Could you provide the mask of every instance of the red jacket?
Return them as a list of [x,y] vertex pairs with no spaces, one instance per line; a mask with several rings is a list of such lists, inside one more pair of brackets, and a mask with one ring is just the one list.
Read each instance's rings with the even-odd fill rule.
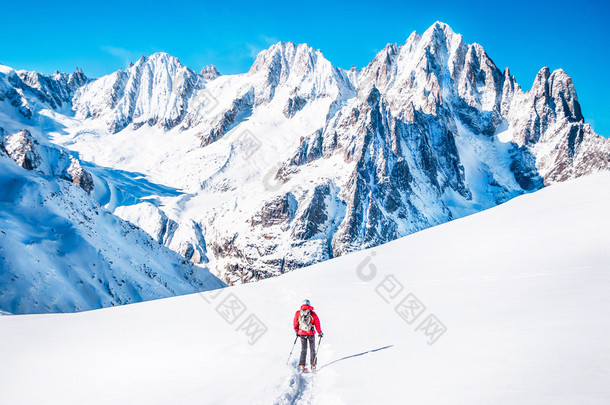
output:
[[322,333],[319,319],[317,315],[313,310],[315,309],[311,306],[305,304],[299,309],[303,310],[307,310],[307,309],[311,311],[312,323],[315,327],[315,331],[313,327],[307,332],[299,329],[299,318],[300,310],[296,311],[295,316],[293,322],[293,326],[295,331],[299,335],[314,335],[316,330],[318,333]]

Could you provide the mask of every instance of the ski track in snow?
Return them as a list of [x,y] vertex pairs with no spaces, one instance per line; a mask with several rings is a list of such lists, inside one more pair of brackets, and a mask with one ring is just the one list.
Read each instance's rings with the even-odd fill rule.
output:
[[294,359],[290,365],[290,366],[293,371],[289,374],[288,379],[284,378],[280,384],[280,388],[281,392],[272,404],[277,405],[304,405],[313,403],[314,395],[314,374],[304,374],[299,372],[297,363]]
[[[332,377],[328,371],[327,367],[339,362],[374,353],[392,348],[395,345],[387,345],[385,346],[353,354],[325,362],[319,366],[316,373],[300,373],[298,370],[298,364],[296,360],[291,361],[289,366],[291,371],[289,375],[280,381],[278,390],[280,393],[273,402],[273,405],[308,405],[318,403],[327,403],[325,394],[316,389],[315,381],[322,369],[326,369],[324,373],[329,381],[332,381]],[[316,400],[316,394],[320,394],[317,403]],[[338,399],[334,398],[334,404]]]

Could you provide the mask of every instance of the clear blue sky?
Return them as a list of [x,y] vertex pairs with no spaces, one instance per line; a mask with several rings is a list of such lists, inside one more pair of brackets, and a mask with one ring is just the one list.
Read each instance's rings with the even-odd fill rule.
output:
[[600,135],[610,136],[610,71],[610,23],[610,1],[454,1],[335,1],[269,2],[247,1],[229,2],[217,1],[118,1],[76,2],[35,0],[24,2],[3,0],[1,4],[3,39],[0,43],[0,63],[17,68],[51,73],[56,70],[71,71],[78,65],[91,78],[112,72],[145,54],[163,51],[178,57],[184,64],[198,71],[206,64],[215,64],[222,73],[240,73],[248,70],[257,52],[280,40],[307,43],[320,50],[338,67],[364,66],[389,42],[403,43],[412,31],[422,32],[437,20],[447,23],[467,41],[480,43],[501,70],[507,65],[525,90],[529,89],[538,70],[545,65],[552,69],[563,68],[573,79],[586,118]]

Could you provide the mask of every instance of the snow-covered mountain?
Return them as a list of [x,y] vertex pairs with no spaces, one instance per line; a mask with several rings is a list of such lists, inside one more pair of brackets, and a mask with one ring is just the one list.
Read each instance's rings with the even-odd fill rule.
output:
[[145,124],[157,125],[170,130],[184,119],[189,98],[198,87],[201,77],[183,65],[175,58],[165,53],[158,53],[147,57],[143,57],[125,70],[121,70],[92,82],[80,88],[75,96],[74,108],[77,118],[86,119],[91,118],[104,121],[110,133],[117,133],[130,124],[136,128]]
[[224,287],[223,283],[203,268],[194,266],[178,254],[159,244],[142,230],[110,213],[91,198],[95,179],[75,157],[58,148],[35,139],[25,130],[15,134],[0,133],[0,254],[0,307],[3,311],[15,314],[51,312],[71,312],[137,302]]
[[[520,196],[498,207],[414,234],[372,249],[349,254],[279,277],[221,290],[75,314],[16,316],[0,316],[0,403],[16,405],[45,404],[52,405],[128,403],[133,405],[168,404],[421,404],[432,405],[483,404],[511,405],[518,404],[607,404],[610,400],[610,352],[607,345],[610,328],[609,262],[610,227],[610,173],[601,173],[550,186],[536,193]],[[317,375],[301,375],[296,372],[298,341],[289,365],[285,365],[295,338],[291,321],[303,298],[310,299],[319,317],[324,335],[319,346]]]
[[0,127],[0,153],[11,158],[17,165],[27,170],[32,170],[46,176],[58,177],[69,181],[79,186],[88,193],[92,193],[94,186],[93,178],[90,173],[84,170],[78,159],[59,148],[53,146],[48,144],[41,144],[37,139],[33,138],[30,132],[25,129],[14,134],[5,133]]
[[[44,103],[37,116],[22,119],[6,113],[0,125],[17,132],[19,125],[78,154],[104,192],[93,190],[92,196],[114,213],[146,230],[153,238],[197,264],[207,264],[214,273],[230,284],[264,278],[382,243],[495,206],[521,194],[535,191],[546,185],[610,168],[610,141],[595,134],[583,118],[572,81],[566,73],[542,68],[530,90],[524,92],[507,70],[500,70],[479,44],[468,44],[446,24],[436,23],[422,34],[412,33],[403,45],[389,44],[362,70],[337,68],[318,51],[306,45],[280,42],[261,52],[247,74],[220,75],[212,65],[197,73],[165,53],[144,57],[126,69],[86,83],[73,92],[71,115]],[[116,178],[118,172],[139,174]]]
[[23,71],[17,71],[6,66],[0,65],[0,101],[4,106],[2,113],[11,112],[11,108],[3,103],[7,103],[13,107],[23,116],[27,118],[33,118],[34,114],[42,107],[49,107],[56,110],[60,110],[65,106],[71,107],[71,101],[77,89],[86,84],[89,80],[80,69],[76,69],[74,73],[69,74],[57,72],[50,76],[43,75],[37,72]]

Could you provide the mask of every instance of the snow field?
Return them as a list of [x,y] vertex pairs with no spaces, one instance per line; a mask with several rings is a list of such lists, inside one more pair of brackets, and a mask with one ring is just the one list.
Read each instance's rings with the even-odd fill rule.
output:
[[[604,205],[610,196],[610,174],[604,173],[552,186],[471,216],[435,227],[370,250],[354,253],[272,279],[211,292],[74,314],[7,316],[0,317],[0,402],[14,404],[46,403],[215,404],[265,404],[405,404],[559,404],[606,404],[610,398],[610,352],[607,341],[610,324],[608,229],[610,215]],[[315,376],[299,376],[286,362],[294,337],[291,320],[302,299],[309,298],[319,315],[325,335],[320,348],[319,371]],[[410,293],[426,308],[410,325],[394,309]],[[447,329],[434,343],[418,325],[431,314]],[[240,326],[255,315],[263,332],[249,336]],[[226,308],[231,301],[239,316]],[[291,360],[294,365],[299,351],[298,345]]]

